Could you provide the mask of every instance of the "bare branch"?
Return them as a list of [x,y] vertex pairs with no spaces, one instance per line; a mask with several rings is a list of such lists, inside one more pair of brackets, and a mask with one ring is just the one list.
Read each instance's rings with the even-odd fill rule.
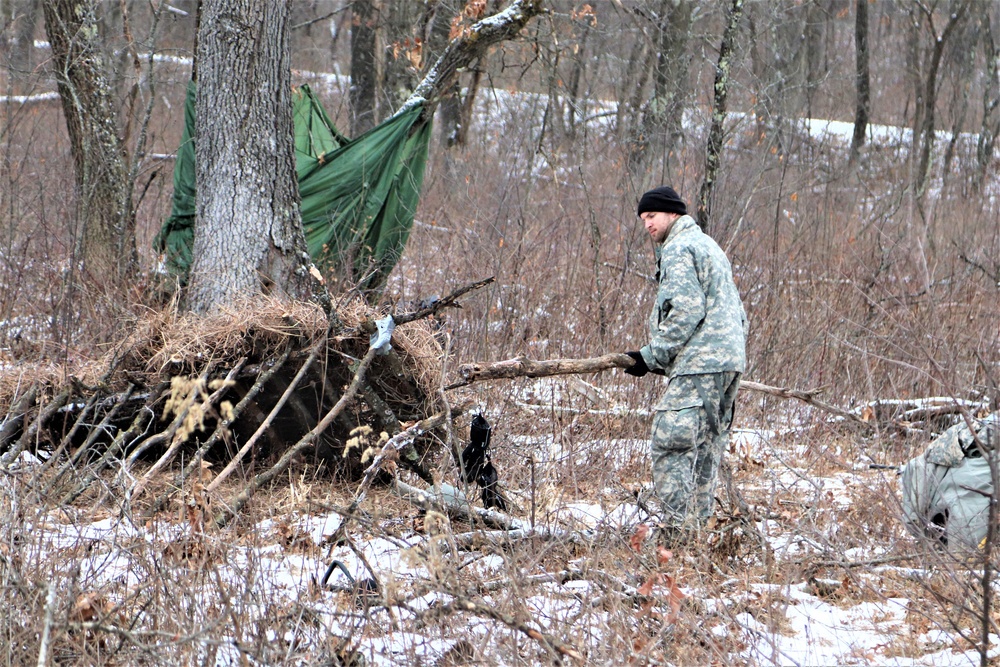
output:
[[417,104],[425,103],[424,118],[431,118],[441,92],[448,89],[454,79],[464,67],[484,54],[490,46],[515,37],[530,20],[543,12],[543,0],[515,0],[508,8],[497,14],[480,20],[451,41],[435,64],[396,113],[397,116]]

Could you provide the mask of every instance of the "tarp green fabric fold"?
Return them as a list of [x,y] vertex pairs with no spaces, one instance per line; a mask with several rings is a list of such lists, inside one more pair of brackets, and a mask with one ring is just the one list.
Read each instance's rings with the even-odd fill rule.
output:
[[[301,211],[309,253],[321,268],[355,280],[375,268],[375,275],[365,283],[369,287],[379,287],[400,257],[411,229],[423,181],[431,129],[430,123],[420,121],[422,106],[417,105],[351,141],[338,132],[311,90],[305,84],[294,91],[294,116],[296,165],[301,201]],[[194,84],[189,84],[185,106],[185,126],[175,165],[172,211],[154,240],[154,248],[165,255],[166,269],[184,281],[191,266],[195,209]]]

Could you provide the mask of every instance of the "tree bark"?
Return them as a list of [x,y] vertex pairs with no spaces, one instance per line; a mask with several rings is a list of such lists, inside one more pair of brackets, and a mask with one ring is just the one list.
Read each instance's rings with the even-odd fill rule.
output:
[[386,38],[384,47],[384,71],[379,86],[381,90],[380,98],[388,108],[384,115],[388,115],[405,101],[409,93],[417,84],[419,72],[411,57],[415,59],[420,51],[420,46],[416,42],[413,29],[418,20],[419,11],[414,0],[394,0],[387,4],[382,14]]
[[350,84],[351,130],[352,137],[357,137],[375,126],[377,121],[376,94],[377,83],[379,79],[379,63],[377,43],[377,22],[379,11],[379,0],[356,0],[352,4]]
[[[440,56],[448,44],[452,22],[458,14],[458,3],[444,0],[437,0],[433,7],[433,13],[428,22],[427,36],[424,42],[424,70],[421,74],[426,75],[430,67]],[[446,149],[456,145],[461,121],[461,91],[457,79],[445,95],[438,113],[438,123],[440,130],[440,142]]]
[[78,227],[77,248],[89,275],[113,282],[127,279],[136,265],[135,223],[125,150],[115,122],[117,114],[107,73],[109,65],[103,56],[99,30],[98,10],[102,4],[99,0],[47,0],[43,5],[46,29],[51,46],[53,67],[66,121],[74,164],[77,198],[76,214]]
[[706,160],[704,176],[698,197],[697,216],[698,224],[704,229],[708,229],[711,213],[711,196],[721,162],[721,156],[724,140],[724,123],[726,115],[731,62],[736,46],[736,37],[743,11],[744,0],[731,0],[728,8],[715,77],[712,119],[706,150]]
[[856,103],[853,135],[850,149],[849,164],[854,164],[866,139],[867,127],[870,115],[871,93],[868,40],[869,25],[868,16],[868,0],[856,0],[855,35],[856,62],[855,73]]
[[558,375],[579,374],[604,371],[616,368],[630,368],[635,362],[629,355],[617,353],[613,353],[599,357],[579,359],[559,359],[543,361],[537,361],[524,357],[520,357],[499,362],[464,364],[458,370],[465,383],[497,379],[506,379],[518,377],[545,377]]
[[926,192],[930,177],[931,163],[931,151],[935,138],[935,133],[938,75],[946,43],[963,19],[969,5],[968,0],[959,3],[958,7],[949,14],[948,20],[940,35],[936,31],[933,12],[918,4],[918,8],[923,11],[933,42],[927,62],[918,109],[915,138],[919,143],[919,160],[914,182],[918,199],[922,198]]
[[692,6],[688,0],[663,0],[655,17],[656,53],[652,69],[653,93],[644,105],[637,135],[629,157],[630,172],[637,177],[644,173],[651,162],[663,155],[664,168],[657,173],[669,173],[671,153],[681,135],[681,122],[684,104],[688,91],[688,76],[691,56],[688,51],[692,14]]
[[981,16],[981,38],[983,43],[986,72],[986,78],[982,96],[982,120],[977,145],[977,161],[979,168],[976,174],[977,189],[981,191],[988,175],[992,170],[994,149],[997,136],[1000,132],[1000,49],[998,49],[989,11],[984,11]]
[[288,4],[279,0],[220,0],[204,4],[198,36],[199,81],[196,104],[197,132],[197,198],[192,270],[186,305],[190,310],[203,313],[270,291],[300,299],[309,295],[308,257],[298,204],[298,186],[295,172],[288,30]]

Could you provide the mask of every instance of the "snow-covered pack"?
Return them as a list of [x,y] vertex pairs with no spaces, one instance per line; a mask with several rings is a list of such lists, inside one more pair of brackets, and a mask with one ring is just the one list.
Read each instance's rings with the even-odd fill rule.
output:
[[1000,412],[995,412],[984,418],[973,422],[974,431],[963,420],[934,439],[922,454],[906,463],[902,468],[902,506],[905,524],[916,535],[937,539],[950,550],[957,551],[978,548],[986,536],[989,502],[989,496],[993,489],[988,453],[1000,465]]

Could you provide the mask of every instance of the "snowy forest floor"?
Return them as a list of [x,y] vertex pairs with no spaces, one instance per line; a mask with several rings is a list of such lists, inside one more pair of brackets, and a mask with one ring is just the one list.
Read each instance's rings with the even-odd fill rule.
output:
[[[75,600],[67,619],[52,619],[42,592],[23,584],[38,613],[45,609],[53,659],[90,664],[310,664],[395,665],[523,664],[960,665],[980,663],[982,640],[982,569],[958,563],[908,537],[900,518],[896,472],[870,467],[870,463],[898,464],[899,449],[875,444],[814,416],[808,422],[793,414],[762,427],[741,421],[727,455],[733,485],[719,483],[717,516],[701,541],[673,551],[658,548],[634,493],[649,483],[647,444],[643,439],[615,439],[625,420],[649,421],[641,412],[620,406],[593,407],[597,388],[578,380],[520,380],[506,402],[512,413],[494,415],[494,459],[514,514],[537,530],[513,540],[490,529],[421,510],[378,485],[352,518],[345,541],[332,542],[357,485],[332,481],[304,461],[253,503],[235,524],[219,531],[205,518],[228,491],[204,492],[211,468],[187,490],[185,504],[146,520],[139,504],[116,496],[110,484],[74,506],[48,510],[28,504],[18,472],[0,479],[0,488],[21,528],[18,540],[3,544],[0,557]],[[19,464],[25,474],[39,462],[25,452]],[[988,656],[999,655],[996,635],[990,635]],[[535,424],[509,433],[502,424]],[[323,582],[333,561],[342,563]],[[364,582],[375,577],[377,592]]]

